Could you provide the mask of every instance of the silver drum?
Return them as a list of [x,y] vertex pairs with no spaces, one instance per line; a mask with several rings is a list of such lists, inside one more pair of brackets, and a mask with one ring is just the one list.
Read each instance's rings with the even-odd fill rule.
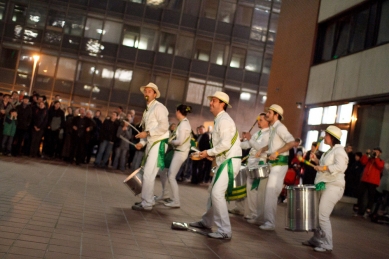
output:
[[144,167],[140,167],[128,176],[124,181],[124,182],[131,190],[134,194],[135,196],[141,193],[142,189],[142,180]]
[[265,178],[269,177],[269,176],[271,169],[270,165],[268,164],[264,164],[266,165],[259,165],[258,168],[249,169],[248,172],[250,178],[252,179]]
[[319,207],[318,195],[314,185],[299,185],[295,186],[287,186],[287,202],[286,225],[286,229],[293,231],[312,231],[319,226],[318,219],[318,205]]
[[240,170],[236,177],[235,176],[234,187],[236,187],[246,185],[247,179],[247,170],[248,170],[246,166],[241,165]]

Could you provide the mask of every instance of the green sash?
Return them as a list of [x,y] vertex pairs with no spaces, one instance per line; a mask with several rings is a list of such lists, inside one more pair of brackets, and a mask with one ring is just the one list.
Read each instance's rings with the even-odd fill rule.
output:
[[[260,178],[256,178],[258,179],[254,179],[252,185],[251,190],[257,189],[255,190],[257,190],[259,186],[260,182]],[[264,161],[259,161],[258,165],[263,165],[265,164]]]
[[228,185],[227,189],[226,198],[228,201],[228,197],[232,195],[233,185],[234,178],[234,174],[232,160],[233,158],[237,158],[239,159],[242,157],[236,156],[238,157],[234,157],[226,159],[219,167],[216,173],[214,182],[213,183],[212,188],[220,176],[225,166],[227,165],[228,179]]
[[315,187],[316,191],[320,191],[325,190],[325,186],[326,188],[325,183],[326,182],[320,182],[316,184]]
[[273,166],[281,166],[288,165],[288,156],[279,155],[276,159],[277,160],[269,160],[269,163]]
[[154,142],[149,151],[143,158],[142,161],[141,166],[144,166],[151,150],[157,143],[160,143],[158,154],[157,162],[157,166],[158,168],[163,169],[165,168],[165,163],[164,159],[165,155],[165,144],[167,144],[168,138],[164,139],[162,139]]

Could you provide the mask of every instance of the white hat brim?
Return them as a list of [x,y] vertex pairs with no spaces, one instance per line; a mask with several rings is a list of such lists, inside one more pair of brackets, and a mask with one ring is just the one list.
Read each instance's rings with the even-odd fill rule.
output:
[[148,86],[141,86],[140,89],[141,92],[144,93],[144,89],[147,88],[151,88],[155,91],[157,95],[156,94],[156,98],[159,98],[160,97],[160,93],[158,89],[152,86],[146,85]]
[[227,102],[221,98],[217,96],[209,96],[207,97],[210,102],[212,98],[216,98],[227,104],[228,107],[231,108],[233,107]]

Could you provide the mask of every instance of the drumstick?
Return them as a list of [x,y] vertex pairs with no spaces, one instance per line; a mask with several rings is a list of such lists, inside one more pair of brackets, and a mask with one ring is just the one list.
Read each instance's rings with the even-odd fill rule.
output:
[[140,131],[130,123],[125,120],[123,120],[125,124],[127,124],[139,133],[140,133]]
[[243,162],[249,158],[249,155],[246,156],[240,161]]
[[316,153],[319,147],[321,142],[324,138],[322,137],[320,137],[317,142],[317,143],[314,153]]
[[258,119],[257,121],[256,119],[254,123],[248,132],[250,133],[253,128],[257,123]]
[[123,136],[120,136],[121,139],[130,144],[134,146],[135,146],[137,145],[131,142]]
[[313,167],[316,165],[314,165],[308,161],[303,158],[302,156],[298,156],[298,159],[299,161],[304,163],[305,164],[309,166]]
[[189,148],[193,151],[200,152],[201,152],[201,151],[195,148],[196,147],[194,147]]

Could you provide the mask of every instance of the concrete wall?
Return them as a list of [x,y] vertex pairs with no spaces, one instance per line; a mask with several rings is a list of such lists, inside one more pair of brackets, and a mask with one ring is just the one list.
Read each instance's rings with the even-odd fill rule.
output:
[[310,104],[341,100],[354,99],[354,98],[377,95],[389,93],[389,83],[388,79],[389,71],[389,44],[381,46],[328,62],[315,66],[311,67],[307,95],[305,100],[306,104]]
[[318,22],[320,22],[327,19],[352,7],[367,0],[321,0],[320,7],[320,14],[319,12]]
[[309,71],[311,65],[315,42],[317,18],[320,0],[283,0],[278,24],[278,28],[269,82],[266,106],[267,107],[274,103],[281,105],[284,109],[284,122],[291,133],[296,137],[301,136],[304,114],[304,109],[297,109],[296,102],[304,103],[308,83]]

